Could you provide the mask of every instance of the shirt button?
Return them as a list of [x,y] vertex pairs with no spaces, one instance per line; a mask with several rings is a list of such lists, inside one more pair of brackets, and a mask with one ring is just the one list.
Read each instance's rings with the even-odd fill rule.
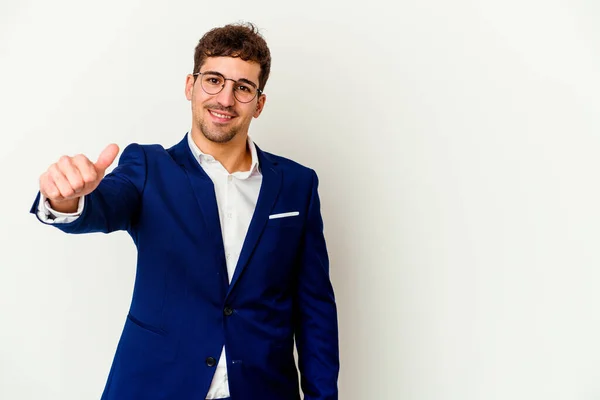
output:
[[232,213],[230,212],[228,213],[227,214],[227,218],[231,219],[232,217]]
[[228,175],[228,179],[227,177],[228,182],[231,182],[233,180],[233,176],[232,175]]
[[231,316],[233,313],[233,309],[229,307],[225,307],[223,311],[225,316]]
[[211,357],[208,357],[206,360],[206,362],[207,366],[212,367],[216,365],[216,361],[215,358]]

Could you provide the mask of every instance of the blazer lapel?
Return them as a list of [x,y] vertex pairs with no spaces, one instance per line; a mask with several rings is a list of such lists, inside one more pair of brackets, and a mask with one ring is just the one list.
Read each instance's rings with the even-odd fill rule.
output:
[[180,143],[173,147],[173,157],[183,168],[187,176],[203,216],[207,233],[205,237],[213,241],[216,261],[223,269],[221,274],[226,288],[229,284],[224,252],[224,247],[216,198],[213,182],[201,167],[189,148],[187,134]]
[[228,296],[245,268],[262,233],[268,220],[269,215],[274,205],[281,187],[282,175],[277,167],[277,162],[268,155],[263,152],[256,146],[262,178],[262,182],[255,210],[248,229],[239,259],[237,264],[229,287]]

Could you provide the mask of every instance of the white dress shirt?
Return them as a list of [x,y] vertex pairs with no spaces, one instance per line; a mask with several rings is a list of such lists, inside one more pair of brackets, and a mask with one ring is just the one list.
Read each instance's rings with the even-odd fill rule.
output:
[[[194,142],[188,132],[188,144],[195,158],[203,169],[213,182],[218,208],[228,274],[230,283],[234,273],[251,219],[255,209],[262,180],[255,146],[249,135],[247,143],[251,153],[252,161],[250,169],[246,171],[230,174],[222,165],[210,155],[203,153]],[[225,346],[224,346],[206,399],[216,399],[230,397],[228,381]],[[52,210],[45,198],[41,196],[38,209],[38,215],[42,221],[49,223],[66,223],[74,221],[82,212],[85,199],[81,197],[77,213],[62,213]]]

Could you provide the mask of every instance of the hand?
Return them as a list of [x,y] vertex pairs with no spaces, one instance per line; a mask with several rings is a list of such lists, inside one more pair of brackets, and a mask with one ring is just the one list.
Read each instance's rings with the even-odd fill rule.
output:
[[79,198],[88,194],[95,190],[104,176],[106,170],[114,161],[119,152],[119,147],[115,144],[110,144],[101,153],[96,163],[92,163],[86,156],[80,154],[73,157],[66,156],[62,156],[57,163],[52,164],[45,173],[40,176],[40,191],[50,202],[53,209],[60,212],[76,212]]

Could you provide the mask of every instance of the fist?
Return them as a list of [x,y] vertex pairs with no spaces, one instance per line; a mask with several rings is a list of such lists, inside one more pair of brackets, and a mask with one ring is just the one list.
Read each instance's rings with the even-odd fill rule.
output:
[[91,162],[85,155],[77,155],[73,157],[66,156],[62,156],[57,163],[52,164],[45,173],[40,176],[40,191],[50,202],[53,208],[59,210],[61,204],[69,204],[68,209],[73,209],[72,205],[75,204],[75,209],[79,198],[88,194],[95,190],[104,176],[106,170],[114,161],[119,152],[119,147],[115,144],[111,144],[104,149],[95,163]]

